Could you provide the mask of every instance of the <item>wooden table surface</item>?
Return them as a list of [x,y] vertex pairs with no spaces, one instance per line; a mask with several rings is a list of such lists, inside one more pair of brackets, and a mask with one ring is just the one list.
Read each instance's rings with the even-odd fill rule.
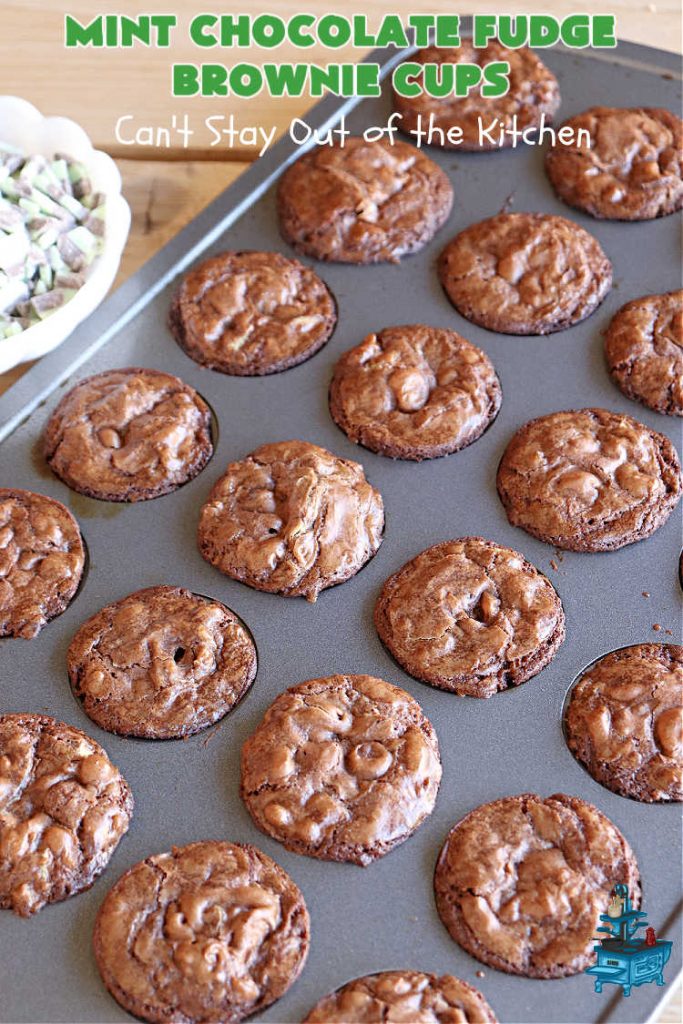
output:
[[[178,12],[180,26],[186,25],[190,14],[221,9],[200,2],[155,0],[120,0],[111,9],[94,0],[73,0],[64,7],[41,0],[0,0],[3,31],[0,41],[0,93],[20,94],[35,103],[45,113],[67,114],[84,125],[97,145],[116,157],[133,215],[131,231],[115,286],[124,281],[242,172],[255,154],[241,147],[209,153],[201,147],[170,152],[117,145],[113,125],[122,112],[135,112],[136,121],[160,124],[189,108],[197,119],[224,109],[209,100],[179,102],[170,97],[168,51],[139,50],[117,51],[67,51],[62,48],[63,15],[68,11],[84,23],[107,9],[123,14]],[[679,0],[657,0],[656,4],[633,0],[614,0],[599,12],[616,13],[619,37],[680,52],[681,13]],[[292,118],[304,114],[311,101],[258,97],[250,101],[230,101],[229,108],[243,124],[275,125],[281,133]],[[550,12],[558,16],[582,11],[597,12],[595,3],[533,0],[522,4],[505,3],[504,12]],[[301,8],[318,14],[334,9],[350,13],[368,13],[371,25],[388,9],[383,0],[343,3],[331,8],[327,0],[310,0]],[[390,11],[406,15],[413,11],[453,13],[451,0],[416,0],[391,4]],[[681,1024],[681,985],[673,986],[656,1024]],[[173,60],[230,61],[226,51],[198,51],[186,46],[173,51]],[[357,51],[320,52],[312,49],[298,60],[350,60],[363,55]],[[299,9],[291,0],[268,0],[262,10],[287,16]],[[489,12],[496,7],[487,0],[456,5],[457,13]],[[0,394],[28,368],[24,365],[0,376]],[[297,58],[283,48],[276,53],[278,62]],[[256,61],[258,56],[250,52],[244,59]]]

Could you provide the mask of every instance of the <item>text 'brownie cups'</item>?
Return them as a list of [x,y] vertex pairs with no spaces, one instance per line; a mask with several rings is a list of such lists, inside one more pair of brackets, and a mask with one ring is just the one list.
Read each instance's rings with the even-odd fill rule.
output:
[[330,390],[329,402],[332,418],[352,441],[380,454],[394,458],[421,460],[445,455],[463,448],[477,439],[497,415],[502,399],[501,387],[493,365],[485,353],[452,330],[419,325],[389,327],[369,336],[359,345],[343,354],[336,364]]
[[433,810],[442,772],[436,733],[417,702],[408,693],[380,679],[364,675],[338,675],[306,681],[287,690],[276,699],[242,750],[241,794],[257,826],[292,851],[325,860],[346,861],[365,866],[409,837]]
[[213,488],[199,515],[198,544],[204,558],[225,574],[259,590],[291,596],[303,596],[313,603],[321,590],[351,578],[373,556],[381,544],[384,525],[382,496],[367,482],[362,466],[307,442],[294,440],[263,445],[241,461],[231,463]]
[[411,1024],[497,1024],[497,1019],[483,995],[474,987],[451,975],[438,976],[411,970],[383,971],[354,979],[320,1000],[307,1015],[302,1024],[384,1024],[388,1022]]
[[8,714],[0,717],[0,907],[8,908],[22,916],[30,916],[46,904],[60,901],[90,887],[106,866],[130,823],[134,803],[129,786],[99,744],[78,729],[49,717],[35,714]]
[[84,569],[85,551],[78,524],[69,510],[58,501],[37,493],[13,488],[0,488],[0,637],[7,636],[29,639],[35,637],[48,621],[62,613],[76,594]]
[[169,493],[196,476],[203,468],[213,453],[209,408],[195,390],[178,378],[158,370],[138,368],[126,368],[106,371],[82,380],[64,396],[50,417],[43,436],[44,453],[51,470],[72,489],[90,497],[108,501],[133,502],[150,499]]
[[599,659],[582,674],[570,692],[565,712],[565,733],[569,748],[597,782],[620,795],[646,802],[683,800],[683,648],[672,644],[645,643],[619,649]]
[[374,615],[379,637],[408,674],[433,686],[462,695],[486,698],[508,687],[517,686],[540,672],[553,658],[565,635],[565,618],[560,599],[549,580],[517,552],[479,537],[466,537],[438,544],[420,553],[386,581],[377,602]]
[[605,355],[611,377],[626,396],[641,403],[658,412],[670,415],[683,416],[683,290],[647,296],[629,301],[615,314],[605,334]]
[[194,734],[227,714],[249,688],[256,674],[257,658],[253,641],[239,619],[224,605],[176,586],[157,586],[135,592],[96,613],[82,625],[71,642],[67,657],[69,675],[73,689],[88,716],[102,728],[120,735],[165,739]]
[[509,520],[537,538],[562,549],[593,552],[613,550],[646,538],[666,522],[681,496],[681,469],[678,456],[670,440],[630,417],[600,408],[558,412],[532,420],[515,433],[502,456],[497,475],[497,489]]
[[[513,50],[505,48],[496,40],[481,48],[475,48],[471,39],[464,39],[458,48],[427,47],[410,56],[409,63],[436,65],[436,73],[424,70],[410,78],[424,84],[426,78],[432,86],[442,86],[445,70],[462,63],[484,66],[493,62],[506,62],[509,66],[509,89],[503,97],[483,96],[481,82],[462,97],[449,94],[433,97],[424,92],[414,97],[406,97],[393,93],[394,107],[402,116],[399,127],[408,134],[418,128],[418,116],[423,131],[432,126],[435,130],[430,137],[430,144],[465,151],[489,150],[512,145],[512,136],[504,135],[501,143],[493,142],[480,129],[480,118],[483,128],[489,128],[497,121],[496,139],[501,128],[510,129],[514,124],[518,130],[530,130],[539,126],[544,114],[546,122],[551,121],[560,104],[560,93],[557,80],[532,50],[525,47]],[[447,133],[451,128],[461,128],[462,136],[459,142],[450,140]]]
[[174,296],[169,319],[171,329],[177,341],[189,356],[202,365],[227,374],[249,376],[280,372],[307,360],[325,344],[333,332],[337,318],[335,301],[324,282],[310,269],[298,261],[274,252],[225,252],[206,260],[184,277]]
[[110,890],[99,909],[94,932],[95,959],[106,988],[122,1007],[136,1017],[153,1023],[204,1024],[209,1021],[238,1022],[279,1000],[301,973],[308,953],[310,926],[304,897],[289,875],[267,856],[251,845],[205,840],[146,858],[129,869]]
[[542,979],[558,978],[583,972],[594,960],[594,937],[602,914],[606,913],[613,886],[626,883],[635,910],[640,904],[640,876],[633,852],[616,826],[594,806],[576,797],[557,794],[547,798],[524,793],[479,806],[456,824],[448,835],[437,862],[434,881],[437,910],[452,938],[474,957],[493,968],[513,974]]
[[441,168],[414,146],[401,142],[368,142],[352,136],[341,145],[316,147],[305,154],[283,174],[278,187],[277,204],[282,235],[298,252],[322,260],[361,264],[400,260],[402,256],[417,252],[427,244],[446,220],[451,210],[453,194],[449,179]]
[[[589,109],[567,121],[566,125],[573,130],[576,144],[549,148],[546,155],[546,172],[560,199],[598,218],[630,221],[642,221],[670,214],[683,206],[683,181],[681,177],[682,123],[680,117],[661,108],[614,108],[598,106]],[[590,147],[577,134],[582,130],[589,134]]]
[[605,298],[612,284],[612,266],[596,238],[574,222],[558,216],[535,213],[503,213],[474,224],[461,231],[444,249],[439,259],[439,276],[444,289],[453,306],[468,320],[492,331],[516,335],[543,335],[563,330],[587,318]]

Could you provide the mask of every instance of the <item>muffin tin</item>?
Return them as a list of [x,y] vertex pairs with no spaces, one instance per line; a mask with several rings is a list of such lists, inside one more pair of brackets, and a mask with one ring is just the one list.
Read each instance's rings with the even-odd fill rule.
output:
[[[252,248],[290,252],[277,231],[273,182],[300,151],[286,138],[258,162],[117,292],[57,351],[47,356],[0,399],[0,483],[45,492],[65,503],[79,520],[91,556],[83,585],[69,608],[32,641],[0,640],[0,711],[44,712],[82,728],[102,744],[132,786],[136,805],[131,830],[90,892],[46,908],[30,921],[0,914],[0,1019],[4,1021],[116,1021],[130,1019],[107,993],[96,971],[90,940],[95,914],[107,890],[126,868],[150,854],[205,837],[253,842],[285,868],[304,892],[312,919],[311,952],[303,975],[285,997],[258,1018],[263,1021],[298,1022],[320,997],[358,975],[394,967],[453,973],[481,989],[501,1021],[644,1021],[668,990],[644,985],[626,999],[612,986],[597,995],[585,974],[558,981],[527,980],[484,968],[451,940],[436,913],[432,889],[433,866],[449,828],[472,807],[508,794],[566,792],[593,802],[624,832],[634,848],[642,872],[645,910],[659,937],[679,938],[680,806],[641,804],[615,795],[593,781],[563,742],[562,713],[565,693],[583,668],[608,651],[640,641],[676,641],[682,603],[679,580],[680,508],[652,538],[612,553],[588,555],[556,551],[509,525],[495,491],[495,468],[510,437],[527,419],[560,409],[601,406],[633,416],[679,443],[680,423],[627,400],[609,379],[603,363],[601,332],[624,301],[679,286],[678,217],[634,224],[596,221],[560,204],[545,177],[541,146],[479,155],[429,150],[454,184],[455,204],[448,223],[426,249],[394,266],[315,265],[339,302],[339,322],[331,341],[309,361],[280,375],[236,378],[205,370],[188,358],[171,338],[166,321],[175,279],[198,258],[226,249]],[[418,699],[439,735],[445,773],[435,811],[411,839],[368,869],[298,857],[258,832],[239,798],[239,748],[279,691],[301,680],[342,671],[374,674],[402,686]],[[567,639],[550,665],[537,678],[488,700],[457,697],[414,681],[395,665],[375,634],[371,613],[383,581],[428,544],[474,533],[519,550],[554,582],[567,612]],[[260,657],[256,682],[239,706],[218,725],[185,741],[147,741],[118,738],[99,729],[86,717],[69,688],[65,658],[69,641],[81,623],[103,605],[157,583],[177,584],[225,602],[252,630]],[[202,560],[195,539],[199,508],[227,463],[269,440],[307,439],[360,462],[386,502],[386,535],[378,554],[355,578],[320,595],[317,604],[260,593],[224,577]],[[475,444],[454,455],[420,464],[393,461],[354,446],[333,423],[327,409],[327,387],[338,355],[381,326],[415,322],[454,328],[489,353],[503,382],[503,406],[494,424]],[[156,367],[181,376],[210,402],[217,419],[215,456],[196,479],[170,495],[135,505],[102,503],[75,494],[50,473],[40,455],[40,432],[65,387],[96,371],[128,365]],[[554,212],[572,218],[597,236],[614,265],[614,287],[603,304],[586,322],[548,337],[508,337],[474,327],[453,310],[438,284],[434,260],[458,229],[504,209]],[[677,56],[623,43],[615,53],[554,49],[543,56],[561,82],[563,119],[593,104],[680,107]],[[391,108],[387,84],[381,98],[354,103],[327,98],[306,119],[311,126],[327,126],[343,116],[353,132],[384,122]],[[406,55],[382,50],[371,57],[387,71]],[[680,963],[680,939],[665,973],[670,988]]]

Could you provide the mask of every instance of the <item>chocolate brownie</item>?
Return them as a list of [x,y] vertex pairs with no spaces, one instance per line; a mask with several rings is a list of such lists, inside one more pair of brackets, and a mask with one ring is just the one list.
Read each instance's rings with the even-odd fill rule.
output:
[[121,502],[134,502],[154,498],[172,491],[196,476],[211,457],[213,450],[210,427],[210,409],[195,390],[176,377],[157,370],[136,368],[106,371],[82,380],[63,397],[48,421],[43,438],[45,458],[55,474],[74,490],[93,498]]
[[365,142],[361,137],[350,137],[341,145],[317,147],[306,153],[285,172],[279,183],[277,202],[281,234],[299,252],[321,260],[363,264],[389,261],[398,262],[402,256],[417,252],[427,244],[446,220],[451,210],[453,194],[449,180],[444,171],[418,149],[403,142]]
[[306,361],[328,341],[336,324],[336,304],[326,285],[312,270],[298,261],[274,252],[225,252],[206,260],[184,277],[174,297],[170,313],[170,327],[178,343],[193,360],[214,370],[233,375],[255,376],[279,372]]
[[615,108],[599,106],[589,109],[565,122],[576,133],[583,129],[589,133],[590,148],[577,137],[575,145],[550,147],[546,156],[546,171],[553,187],[563,201],[598,218],[632,221],[648,220],[672,213],[683,206],[683,181],[681,177],[682,119],[662,108]]
[[128,784],[97,743],[78,729],[49,717],[35,714],[7,714],[0,716],[0,907],[7,908],[22,916],[28,916],[38,911],[46,904],[63,900],[90,887],[107,865],[121,838],[128,830],[133,808],[133,800]]
[[608,367],[612,378],[626,396],[640,402],[658,412],[670,415],[683,416],[683,290],[663,294],[646,296],[628,302],[614,316],[605,334],[605,351]]
[[231,463],[214,487],[201,510],[198,534],[199,549],[204,558],[225,574],[259,590],[293,596],[303,596],[313,603],[321,590],[349,579],[373,556],[381,544],[384,525],[382,496],[366,481],[362,466],[308,442],[295,440],[265,444],[240,461]]
[[386,581],[375,606],[374,619],[380,638],[405,671],[417,679],[461,695],[489,698],[502,689],[519,685],[534,676],[551,661],[565,637],[565,619],[561,601],[549,580],[515,551],[479,537],[465,537],[435,545],[420,553]]
[[497,489],[510,522],[545,542],[566,550],[595,552],[613,550],[645,538],[665,523],[681,496],[681,466],[675,449],[669,439],[630,417],[602,409],[560,411],[528,422],[513,436],[502,457],[497,474]]
[[66,507],[54,499],[30,491],[13,488],[0,488],[0,636],[34,638],[47,622],[64,611],[77,591],[85,565],[85,551],[78,523]]
[[426,1024],[496,1024],[497,1019],[483,995],[474,987],[451,975],[438,976],[411,970],[381,972],[354,979],[319,1001],[306,1017],[303,1024],[383,1024],[387,1022],[418,1022]]
[[487,329],[505,334],[542,335],[563,330],[585,319],[597,308],[611,288],[612,268],[598,241],[577,224],[562,217],[537,213],[502,213],[463,229],[444,249],[439,260],[440,280],[450,301],[465,318]]
[[242,750],[241,794],[257,826],[292,851],[325,860],[346,861],[365,866],[408,838],[432,812],[442,773],[436,733],[417,702],[408,693],[384,681],[365,675],[337,675],[308,681],[288,689],[276,699]]
[[[431,141],[434,145],[466,151],[488,150],[511,146],[513,136],[505,135],[501,147],[480,133],[480,120],[482,128],[490,128],[497,120],[496,131],[515,127],[519,130],[529,130],[539,126],[543,115],[548,124],[560,105],[560,93],[557,78],[528,47],[510,50],[494,40],[483,48],[474,48],[471,39],[463,39],[460,48],[427,47],[410,56],[410,63],[446,65],[464,63],[482,66],[492,62],[507,62],[510,68],[508,93],[501,97],[483,97],[480,84],[462,98],[452,94],[437,98],[425,94],[409,98],[393,93],[394,107],[402,116],[400,128],[409,133],[417,128],[419,115],[423,131],[431,125],[444,133],[443,138],[435,131]],[[446,134],[451,127],[462,128],[461,142],[449,141]],[[440,81],[443,73],[441,69],[436,81]]]
[[571,690],[565,713],[565,733],[569,748],[597,782],[622,795],[646,802],[683,800],[683,647],[668,644],[646,643],[619,649],[599,659],[584,672]]
[[485,353],[452,330],[419,325],[386,328],[365,338],[363,342],[343,355],[336,364],[330,390],[330,412],[337,425],[355,442],[371,450],[393,458],[419,460],[437,457],[459,450],[477,439],[497,415],[502,399],[500,383],[492,363]]
[[205,840],[149,857],[130,868],[109,891],[98,912],[94,933],[94,950],[98,967],[106,988],[123,1008],[144,1021],[180,1024],[204,1024],[209,1021],[236,1022],[268,1007],[287,991],[302,971],[309,949],[309,918],[303,895],[288,874],[270,858],[251,845]]
[[99,611],[82,625],[69,646],[67,661],[71,685],[89,717],[103,729],[122,735],[161,739],[186,736],[203,729],[228,713],[249,688],[256,674],[257,660],[253,641],[235,614],[221,603],[173,586],[156,586],[136,592]]
[[503,798],[477,807],[452,828],[439,856],[434,877],[437,911],[453,939],[472,956],[498,970],[531,978],[550,979],[581,973],[594,961],[594,938],[601,914],[606,913],[614,884],[626,884],[635,910],[640,904],[640,875],[632,849],[614,824],[594,806],[570,795],[558,794],[545,798],[530,793]]

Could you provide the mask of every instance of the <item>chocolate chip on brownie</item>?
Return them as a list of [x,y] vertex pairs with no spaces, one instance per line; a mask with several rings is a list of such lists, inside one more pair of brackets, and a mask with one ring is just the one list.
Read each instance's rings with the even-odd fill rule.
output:
[[333,332],[337,318],[335,301],[324,282],[310,269],[298,261],[273,252],[225,252],[206,260],[184,277],[174,297],[170,314],[170,326],[177,341],[189,356],[197,362],[219,372],[236,375],[262,375],[280,372],[307,360],[327,342]]
[[241,794],[257,826],[292,851],[317,858],[366,865],[408,838],[432,811],[441,779],[441,764],[436,734],[416,701],[408,693],[380,679],[364,675],[338,675],[306,681],[287,690],[276,699],[242,750]]
[[306,1016],[303,1024],[383,1024],[387,1022],[420,1022],[424,1024],[496,1024],[497,1019],[483,995],[474,987],[451,975],[438,976],[411,970],[398,970],[383,972],[356,978],[320,1000]]
[[383,502],[379,493],[366,481],[362,466],[310,443],[296,440],[263,445],[241,461],[231,463],[214,487],[200,514],[198,542],[201,555],[220,571],[259,590],[293,596],[303,596],[313,603],[321,590],[349,579],[374,555],[381,543],[384,524]]
[[[648,220],[672,213],[683,206],[682,153],[682,123],[680,117],[662,108],[616,108],[596,106],[566,121],[566,125],[575,132],[576,145],[551,147],[546,154],[546,171],[555,190],[563,201],[598,218],[632,221]],[[590,146],[584,145],[578,133],[582,130],[590,135]]]
[[658,412],[670,415],[683,416],[683,289],[669,293],[645,296],[628,302],[614,316],[605,334],[605,354],[611,376],[626,396],[640,402]]
[[561,601],[549,580],[517,552],[479,537],[466,537],[438,544],[420,553],[386,581],[377,602],[374,615],[379,636],[404,670],[414,677],[442,689],[464,695],[486,698],[505,688],[519,685],[534,676],[551,661],[565,637],[565,619]]
[[89,717],[102,728],[121,735],[166,739],[194,734],[227,714],[247,691],[256,674],[257,659],[253,641],[239,619],[223,604],[173,586],[156,586],[132,594],[100,610],[80,627],[69,647],[67,659],[71,685]]
[[7,636],[29,639],[35,637],[48,621],[62,613],[76,594],[84,569],[85,551],[78,524],[67,508],[58,501],[40,494],[15,488],[0,488],[0,637]]
[[453,939],[475,958],[501,971],[531,978],[558,978],[579,973],[594,962],[594,938],[602,914],[606,913],[614,884],[627,884],[634,909],[640,904],[640,877],[634,854],[625,838],[611,821],[594,806],[578,798],[559,794],[545,798],[530,793],[501,799],[478,807],[452,827],[438,859],[434,880],[437,910]]
[[310,923],[304,897],[289,875],[267,856],[251,845],[214,841],[197,842],[146,858],[129,869],[110,890],[99,910],[94,931],[95,958],[105,986],[122,1007],[144,1021],[180,1024],[204,1024],[209,1021],[236,1022],[264,1009],[285,994],[302,971],[309,948]]
[[359,345],[345,353],[336,364],[330,390],[330,412],[335,421],[351,440],[371,450],[393,458],[419,460],[437,457],[459,450],[477,439],[497,415],[502,399],[501,387],[493,365],[485,353],[452,330],[419,325],[386,328],[369,336]]
[[682,742],[683,706],[683,648],[672,644],[645,643],[619,649],[599,659],[584,672],[571,690],[565,714],[565,729],[568,747],[596,780],[614,792],[646,802],[683,800],[683,749]]
[[465,318],[492,331],[518,335],[543,335],[563,330],[587,318],[604,299],[612,284],[612,267],[598,241],[577,224],[562,217],[537,213],[502,213],[465,228],[443,250],[439,263],[440,280],[450,301]]
[[121,838],[128,830],[133,808],[133,800],[128,784],[97,743],[78,729],[49,717],[35,714],[7,714],[0,717],[0,907],[7,908],[22,916],[30,916],[46,904],[63,900],[90,887],[107,865]]
[[505,450],[497,474],[497,489],[510,522],[545,542],[566,550],[595,552],[613,550],[646,538],[666,522],[681,496],[681,466],[675,449],[669,439],[630,417],[601,409],[560,411],[528,422],[515,434]]
[[[499,149],[479,128],[490,128],[493,122],[497,122],[496,132],[515,126],[520,131],[540,126],[542,115],[548,124],[560,105],[560,93],[557,79],[532,50],[526,47],[510,50],[494,40],[482,48],[474,48],[471,39],[463,39],[460,47],[451,49],[432,46],[420,50],[410,56],[410,62],[441,65],[465,63],[483,66],[492,62],[505,62],[509,64],[509,91],[502,97],[483,97],[480,86],[473,87],[464,98],[452,94],[435,98],[426,93],[410,98],[393,93],[394,107],[402,116],[399,126],[405,132],[415,131],[420,116],[422,130],[428,128],[431,115],[433,127],[444,133],[434,132],[430,144],[467,151]],[[463,131],[460,142],[450,141],[446,133],[455,126]],[[512,136],[504,134],[502,147],[512,145]],[[424,72],[417,79],[424,78]]]
[[427,244],[446,220],[451,210],[453,194],[449,179],[441,168],[416,148],[402,142],[367,142],[359,137],[350,137],[343,145],[317,147],[305,154],[285,172],[279,183],[277,200],[281,234],[298,252],[322,260],[361,264],[389,261],[398,262],[402,256],[417,252]]
[[134,502],[154,498],[172,491],[193,478],[201,471],[213,453],[209,408],[195,390],[178,378],[157,370],[136,368],[106,371],[82,380],[64,396],[50,417],[43,436],[44,455],[53,472],[71,488],[90,497],[111,501]]

